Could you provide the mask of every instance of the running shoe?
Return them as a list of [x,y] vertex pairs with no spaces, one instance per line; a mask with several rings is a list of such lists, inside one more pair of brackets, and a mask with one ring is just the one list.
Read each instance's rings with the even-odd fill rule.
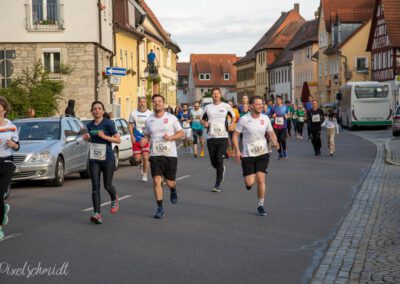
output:
[[193,151],[191,147],[189,147],[189,153],[193,153]]
[[202,150],[200,154],[200,157],[204,157],[204,150]]
[[279,155],[278,160],[280,160],[284,157],[283,156],[280,152]]
[[143,174],[142,177],[142,182],[147,182],[148,181],[147,174]]
[[333,157],[334,154],[332,153],[330,153],[330,157]]
[[257,215],[260,216],[266,216],[267,214],[263,206],[258,206],[257,211]]
[[173,191],[171,191],[170,196],[170,200],[172,204],[176,204],[178,202],[178,198],[177,191],[175,190]]
[[154,218],[159,219],[163,218],[165,215],[164,211],[162,207],[158,207],[157,211],[154,217]]
[[287,152],[285,150],[283,153],[283,158],[286,159],[288,158]]
[[10,205],[8,204],[4,204],[4,210],[3,221],[2,225],[7,225],[9,221],[8,212],[9,214],[10,209]]
[[0,229],[0,240],[4,238],[5,235],[1,228]]
[[212,192],[216,192],[219,193],[221,191],[220,186],[215,185],[213,189],[212,188]]
[[110,213],[113,214],[117,213],[119,210],[118,196],[116,196],[116,200],[115,201],[111,201],[111,208]]
[[90,221],[96,224],[102,224],[102,218],[101,214],[97,213],[95,213],[90,219]]

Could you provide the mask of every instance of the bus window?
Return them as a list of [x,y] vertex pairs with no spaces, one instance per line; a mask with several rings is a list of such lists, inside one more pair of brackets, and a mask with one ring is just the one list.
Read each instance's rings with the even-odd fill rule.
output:
[[388,86],[355,86],[355,93],[357,98],[385,98],[388,96],[388,92],[389,90]]

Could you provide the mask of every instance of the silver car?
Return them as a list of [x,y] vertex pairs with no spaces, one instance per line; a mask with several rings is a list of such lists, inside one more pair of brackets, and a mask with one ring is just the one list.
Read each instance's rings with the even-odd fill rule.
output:
[[15,120],[13,123],[18,127],[20,143],[20,150],[14,154],[16,168],[11,181],[36,180],[48,180],[52,186],[61,186],[64,182],[65,176],[74,173],[79,173],[82,178],[89,178],[88,164],[89,152],[89,143],[82,139],[83,134],[87,132],[86,128],[78,119],[70,117],[54,117],[50,118],[36,118]]

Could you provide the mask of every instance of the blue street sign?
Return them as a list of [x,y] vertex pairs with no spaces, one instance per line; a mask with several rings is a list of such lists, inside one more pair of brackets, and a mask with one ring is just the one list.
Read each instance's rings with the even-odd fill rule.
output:
[[111,76],[111,75],[116,76],[126,76],[126,68],[112,67],[106,67],[106,75]]

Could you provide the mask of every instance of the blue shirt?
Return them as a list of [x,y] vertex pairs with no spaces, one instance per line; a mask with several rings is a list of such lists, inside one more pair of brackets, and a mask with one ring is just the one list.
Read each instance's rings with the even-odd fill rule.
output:
[[156,56],[156,54],[152,52],[151,54],[150,52],[147,56],[149,64],[150,63],[154,63]]
[[[277,129],[282,129],[287,128],[287,122],[285,116],[288,112],[288,107],[285,105],[280,106],[276,105],[271,109],[270,115],[271,113],[271,117],[274,114],[276,114],[276,117],[274,120],[274,124],[273,127]],[[283,118],[283,123],[282,125],[278,125],[277,122],[280,120],[276,118],[282,118]]]
[[91,140],[90,142],[93,143],[102,144],[106,144],[106,160],[114,160],[114,156],[112,148],[112,143],[103,139],[98,136],[98,131],[103,131],[106,136],[110,136],[110,137],[118,133],[115,127],[115,126],[114,122],[105,118],[103,118],[103,119],[98,126],[94,124],[94,120],[87,125]]
[[312,102],[306,102],[305,104],[305,108],[308,112],[309,111],[312,109]]

